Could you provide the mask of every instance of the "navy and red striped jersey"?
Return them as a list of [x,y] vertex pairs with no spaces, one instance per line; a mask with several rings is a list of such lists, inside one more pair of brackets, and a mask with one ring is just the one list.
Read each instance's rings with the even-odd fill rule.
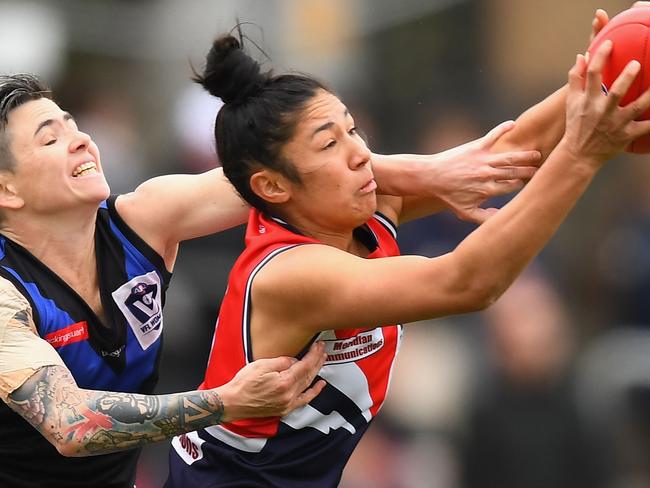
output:
[[[320,487],[337,485],[348,458],[385,399],[394,362],[400,344],[402,328],[399,324],[381,327],[323,331],[314,340],[325,340],[328,357],[318,376],[328,383],[323,391],[309,404],[283,417],[244,420],[211,427],[172,440],[169,487],[193,486],[266,487]],[[296,246],[321,243],[301,234],[285,223],[251,210],[246,237],[246,248],[233,267],[215,330],[211,352],[202,388],[206,389],[222,385],[232,379],[238,371],[253,360],[250,328],[252,283],[259,270],[277,255]],[[368,259],[399,255],[394,225],[380,214],[375,214],[365,225],[355,230],[355,235],[371,252]]]

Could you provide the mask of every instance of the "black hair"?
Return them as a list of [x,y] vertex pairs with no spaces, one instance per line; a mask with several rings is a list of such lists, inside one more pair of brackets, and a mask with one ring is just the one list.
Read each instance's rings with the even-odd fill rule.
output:
[[244,52],[241,41],[229,34],[215,40],[208,54],[203,74],[195,76],[194,80],[211,94],[220,98],[224,103],[216,118],[215,137],[218,156],[226,176],[243,198],[251,205],[263,211],[268,211],[267,203],[250,189],[250,176],[261,168],[269,168],[283,175],[293,182],[300,183],[301,179],[294,165],[280,154],[283,146],[293,136],[299,115],[308,101],[316,95],[319,90],[331,91],[320,82],[308,76],[296,74],[273,75],[271,71],[262,72],[260,64]]
[[0,75],[0,170],[7,170],[12,171],[15,165],[15,161],[10,151],[9,146],[10,141],[7,139],[6,129],[10,112],[29,101],[45,98],[51,99],[52,95],[51,91],[47,85],[35,75],[27,74],[16,74],[14,75]]

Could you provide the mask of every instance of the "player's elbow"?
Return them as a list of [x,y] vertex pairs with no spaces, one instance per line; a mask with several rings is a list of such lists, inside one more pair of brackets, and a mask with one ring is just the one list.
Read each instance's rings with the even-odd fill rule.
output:
[[60,455],[67,457],[82,457],[92,455],[88,450],[82,448],[85,446],[72,442],[68,440],[62,440],[54,441],[50,439],[50,441],[54,446]]
[[488,308],[497,301],[499,297],[504,293],[501,287],[486,287],[477,294],[476,299],[475,311],[482,311]]
[[77,457],[81,455],[74,449],[70,442],[66,442],[64,439],[60,441],[51,442],[57,450],[59,454],[65,457]]
[[483,311],[492,305],[503,293],[508,286],[503,283],[493,279],[482,279],[473,273],[460,273],[454,286],[455,290],[454,295],[455,295],[459,313],[470,313]]
[[485,287],[487,288],[474,288],[462,292],[460,302],[460,313],[470,313],[483,311],[493,304],[501,294],[495,293],[491,288]]

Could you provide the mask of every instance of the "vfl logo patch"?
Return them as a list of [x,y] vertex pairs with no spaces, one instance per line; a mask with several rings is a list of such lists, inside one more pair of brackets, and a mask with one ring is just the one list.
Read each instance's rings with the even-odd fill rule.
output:
[[377,328],[370,331],[365,331],[356,335],[356,336],[344,339],[325,340],[327,358],[325,364],[337,364],[357,361],[373,354],[380,350],[384,344],[383,332],[381,328]]
[[88,327],[86,321],[82,321],[70,325],[64,328],[48,334],[43,338],[55,348],[59,348],[69,344],[89,339]]
[[174,437],[171,443],[178,454],[186,464],[190,465],[203,458],[203,454],[201,446],[205,441],[199,437],[196,432],[192,432]]
[[153,271],[134,278],[117,289],[112,294],[113,299],[124,315],[140,345],[145,350],[158,339],[162,331],[163,324],[161,298],[161,284],[157,273]]

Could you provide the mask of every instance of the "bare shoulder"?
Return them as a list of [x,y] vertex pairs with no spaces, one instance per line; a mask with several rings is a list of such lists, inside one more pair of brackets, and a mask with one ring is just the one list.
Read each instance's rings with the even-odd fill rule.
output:
[[151,217],[154,212],[161,201],[165,199],[166,194],[173,192],[174,181],[186,175],[162,175],[146,180],[140,184],[132,191],[118,196],[115,203],[117,211],[120,215],[128,224],[132,224],[134,219],[136,220],[146,216]]
[[363,265],[364,259],[331,246],[320,244],[308,244],[294,247],[277,255],[261,268],[255,277],[252,286],[253,296],[258,305],[264,303],[264,308],[274,314],[296,316],[296,310],[313,311],[328,297],[342,292],[347,283],[346,276],[354,271],[359,264]]
[[63,366],[63,361],[52,346],[38,335],[37,329],[33,318],[31,306],[25,297],[8,281],[0,279],[0,398],[7,401],[8,396],[17,391],[36,371],[45,366]]
[[115,207],[119,215],[127,224],[131,225],[133,218],[140,212],[146,212],[148,208],[142,208],[146,206],[146,198],[143,198],[143,193],[148,192],[147,187],[147,182],[144,182],[132,191],[118,196],[115,201]]
[[16,310],[21,310],[29,306],[29,302],[27,300],[10,281],[0,276],[0,308],[7,307]]
[[293,283],[300,285],[295,281],[307,279],[311,276],[322,276],[339,264],[355,257],[349,253],[325,244],[306,244],[293,247],[279,253],[267,262],[260,270],[255,279],[255,285],[269,287],[272,291],[276,285]]
[[121,219],[141,238],[159,254],[164,257],[166,247],[165,234],[161,231],[167,227],[161,224],[159,220],[160,209],[161,203],[156,197],[157,192],[154,185],[150,185],[152,180],[148,180],[140,185],[136,190],[118,196],[115,201],[115,208]]
[[0,330],[3,330],[12,321],[16,321],[29,326],[31,323],[32,312],[31,307],[26,297],[22,295],[14,285],[7,279],[0,277]]

